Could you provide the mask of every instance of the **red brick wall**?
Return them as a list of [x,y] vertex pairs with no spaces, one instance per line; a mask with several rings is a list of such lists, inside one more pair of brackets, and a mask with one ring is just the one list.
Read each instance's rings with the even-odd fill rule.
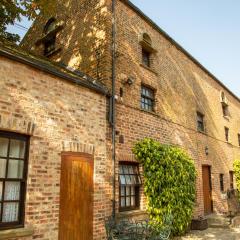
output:
[[[0,74],[1,78],[0,83],[1,92],[0,99],[0,129],[8,131],[17,132],[25,134],[32,134],[30,140],[30,151],[28,171],[27,194],[25,220],[26,226],[33,226],[34,230],[34,235],[25,239],[56,240],[58,235],[59,199],[60,183],[60,175],[61,151],[85,152],[94,154],[94,239],[104,239],[105,233],[103,219],[111,214],[111,162],[106,156],[106,97],[85,88],[73,84],[53,76],[49,75],[17,62],[0,57]],[[28,131],[28,126],[35,126],[34,131]]]

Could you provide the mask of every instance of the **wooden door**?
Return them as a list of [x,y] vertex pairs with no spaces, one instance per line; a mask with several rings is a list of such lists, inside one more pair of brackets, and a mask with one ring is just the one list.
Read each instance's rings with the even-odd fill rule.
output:
[[93,237],[93,159],[92,155],[87,154],[63,153],[62,155],[61,170],[60,193],[60,205],[59,228],[59,240],[91,240]]
[[202,171],[203,189],[204,207],[204,211],[205,215],[211,214],[213,212],[212,199],[212,192],[211,175],[211,170],[210,166],[204,166],[202,167]]

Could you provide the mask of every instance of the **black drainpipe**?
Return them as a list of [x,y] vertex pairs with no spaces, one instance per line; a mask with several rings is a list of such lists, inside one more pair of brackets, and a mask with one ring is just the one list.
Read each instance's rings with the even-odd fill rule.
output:
[[115,142],[116,134],[116,120],[115,95],[115,91],[116,71],[116,0],[112,0],[112,97],[110,106],[112,109],[111,108],[112,118],[112,153],[113,173],[113,190],[112,215],[115,220],[116,212],[116,185],[115,181],[116,175],[115,171],[116,163],[116,146]]

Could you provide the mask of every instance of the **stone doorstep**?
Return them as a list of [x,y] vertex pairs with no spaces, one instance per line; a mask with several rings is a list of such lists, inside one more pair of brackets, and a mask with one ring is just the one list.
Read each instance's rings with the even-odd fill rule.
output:
[[1,230],[0,233],[0,240],[16,238],[17,237],[25,237],[33,235],[34,231],[33,227],[29,226],[28,227],[13,229],[5,230]]
[[208,216],[207,215],[208,224],[209,228],[229,228],[231,223],[231,222],[230,218],[222,215],[213,214]]

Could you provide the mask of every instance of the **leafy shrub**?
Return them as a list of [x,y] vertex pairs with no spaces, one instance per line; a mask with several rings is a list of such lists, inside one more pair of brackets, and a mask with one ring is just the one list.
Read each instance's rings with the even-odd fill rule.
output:
[[[236,181],[237,188],[238,192],[240,192],[240,160],[235,160],[234,163],[234,173]],[[240,194],[239,193],[239,198],[240,198]]]
[[171,215],[173,220],[172,225],[172,231],[173,235],[179,235],[184,233],[188,227],[191,221],[195,200],[195,190],[196,172],[193,160],[181,149],[177,147],[167,145],[163,145],[158,142],[151,139],[145,139],[142,141],[137,143],[134,148],[133,151],[137,158],[143,166],[144,184],[144,189],[148,202],[148,206],[147,206],[150,217],[153,221],[158,223],[160,227],[164,225],[164,218]]

